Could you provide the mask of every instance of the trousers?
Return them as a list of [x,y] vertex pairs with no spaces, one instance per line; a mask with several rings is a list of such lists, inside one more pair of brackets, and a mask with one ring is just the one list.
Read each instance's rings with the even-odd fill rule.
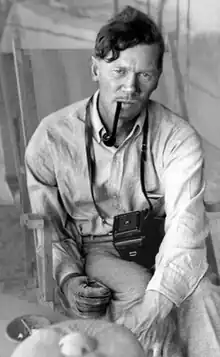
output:
[[[109,312],[112,320],[115,321],[124,313],[130,309],[136,304],[142,301],[148,283],[151,278],[151,274],[143,267],[135,263],[122,260],[111,242],[103,243],[84,243],[85,269],[86,273],[90,278],[99,280],[111,289],[113,293],[111,302],[109,308]],[[205,357],[210,356],[215,357],[220,356],[220,287],[207,274],[200,282],[192,294],[182,303],[180,307],[176,308],[177,322],[180,338],[186,352],[186,357]],[[126,319],[124,324],[126,327]]]

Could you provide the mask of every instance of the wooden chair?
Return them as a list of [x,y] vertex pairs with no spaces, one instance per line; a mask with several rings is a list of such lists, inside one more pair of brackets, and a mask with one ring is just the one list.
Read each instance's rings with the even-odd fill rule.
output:
[[[9,89],[9,85],[5,76],[3,56],[0,56],[1,72],[1,80],[4,99],[8,121],[14,153],[14,157],[21,196],[21,224],[23,228],[25,243],[26,262],[25,266],[26,278],[27,283],[35,278],[35,269],[37,276],[37,283],[39,291],[39,301],[43,304],[49,304],[53,309],[55,302],[55,284],[52,273],[52,236],[47,228],[47,223],[45,218],[31,213],[26,183],[26,179],[24,165],[24,152],[28,141],[33,131],[28,129],[29,121],[29,117],[28,110],[29,102],[25,84],[25,68],[24,64],[25,60],[23,51],[21,49],[18,36],[14,32],[13,43],[13,54],[18,93],[20,116],[20,139],[18,143],[16,133],[13,121],[13,117],[8,99],[7,93]],[[208,251],[208,257],[214,272],[218,273],[217,265],[212,241],[210,236],[207,241]],[[220,205],[209,203],[205,204],[208,212],[220,212]],[[31,65],[29,62],[29,69],[31,73]]]
[[[38,123],[37,121],[34,126],[30,128],[29,115],[30,98],[26,90],[25,79],[27,75],[32,76],[31,69],[31,64],[28,57],[21,48],[19,37],[15,30],[12,41],[14,65],[14,69],[17,87],[18,99],[18,104],[20,115],[15,119],[9,98],[10,88],[10,84],[7,80],[6,68],[7,64],[7,60],[1,52],[0,55],[0,72],[1,85],[7,118],[13,152],[14,159],[18,181],[20,194],[20,205],[21,213],[20,220],[23,231],[25,243],[25,286],[34,285],[38,288],[38,299],[40,303],[50,305],[53,309],[55,298],[54,293],[55,283],[52,274],[52,237],[47,228],[46,220],[42,217],[31,213],[30,205],[26,181],[26,177],[24,163],[24,152],[29,139]],[[19,124],[15,126],[15,121]],[[16,131],[19,127],[19,132]]]

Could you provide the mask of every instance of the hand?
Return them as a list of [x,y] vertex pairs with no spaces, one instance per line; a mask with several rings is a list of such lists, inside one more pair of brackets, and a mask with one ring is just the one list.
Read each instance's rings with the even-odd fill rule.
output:
[[175,320],[170,313],[167,317],[160,321],[156,319],[146,331],[143,330],[141,334],[139,335],[138,339],[144,349],[145,353],[148,357],[183,357],[183,347],[177,330],[177,326]]
[[171,315],[171,311],[173,307],[173,303],[163,295],[156,291],[146,291],[143,301],[141,303],[137,304],[120,318],[115,322],[122,324],[131,329],[141,343],[147,355],[147,356],[160,357],[164,356],[181,357],[180,345],[177,336],[176,325],[174,320]]
[[79,277],[70,278],[64,285],[63,290],[66,297],[67,298],[71,308],[78,316],[83,317],[99,317],[105,314],[108,305],[111,297],[111,292],[108,287],[107,287],[101,283],[94,280],[90,280],[87,276],[77,276]]
[[150,290],[151,291],[146,291],[144,298],[142,302],[139,307],[137,305],[136,309],[136,313],[135,314],[137,319],[136,324],[135,330],[138,331],[142,329],[143,327],[146,331],[146,328],[150,328],[151,325],[156,321],[162,321],[168,316],[172,309],[174,304],[166,297],[162,294],[156,291]]

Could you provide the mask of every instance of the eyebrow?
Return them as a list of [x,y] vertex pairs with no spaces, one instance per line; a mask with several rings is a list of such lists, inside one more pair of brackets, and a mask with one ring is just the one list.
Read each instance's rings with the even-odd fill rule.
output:
[[[151,67],[153,68],[144,69],[146,70],[141,70],[135,73],[143,73],[150,72],[154,72],[158,69]],[[115,65],[112,69],[118,68],[123,69],[129,70],[130,68],[132,71],[132,68],[128,66],[127,68],[125,65]]]

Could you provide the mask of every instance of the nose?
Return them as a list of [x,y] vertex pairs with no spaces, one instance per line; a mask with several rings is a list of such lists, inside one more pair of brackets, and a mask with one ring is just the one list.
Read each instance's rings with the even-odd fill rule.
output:
[[136,74],[134,73],[129,73],[126,77],[125,81],[123,85],[123,91],[125,94],[130,96],[138,91],[137,81]]

